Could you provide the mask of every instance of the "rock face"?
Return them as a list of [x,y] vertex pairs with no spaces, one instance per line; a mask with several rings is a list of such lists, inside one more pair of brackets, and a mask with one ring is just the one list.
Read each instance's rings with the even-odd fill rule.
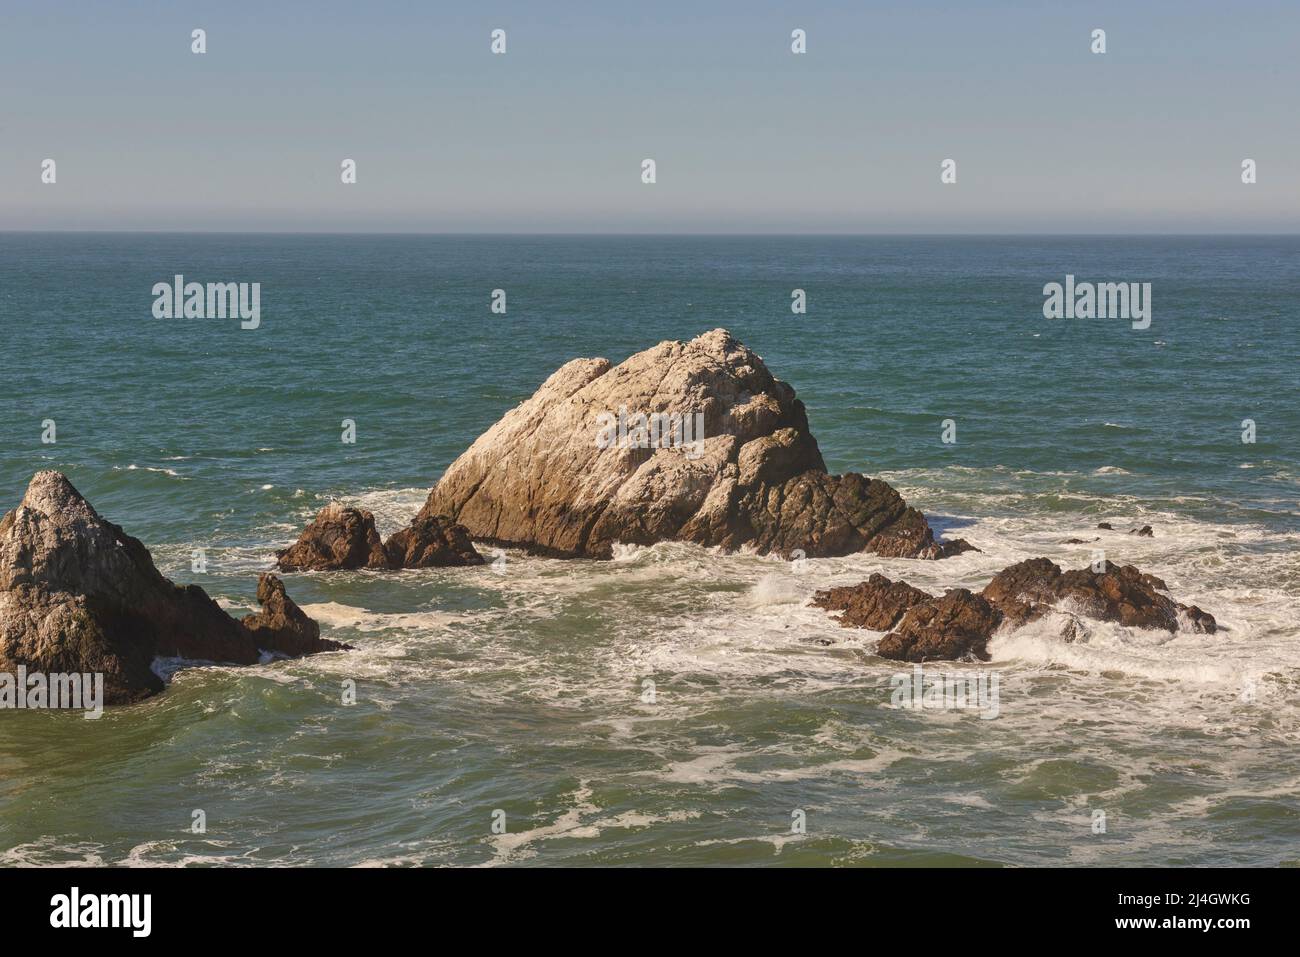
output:
[[[877,573],[861,584],[816,593],[813,604],[831,611],[842,610],[842,625],[889,631],[877,645],[877,653],[883,657],[914,662],[968,658],[988,660],[987,641],[1001,627],[1015,628],[1036,620],[1058,607],[1081,616],[1142,628],[1158,628],[1173,632],[1181,626],[1193,632],[1214,633],[1217,627],[1214,617],[1197,607],[1179,604],[1168,596],[1165,582],[1132,566],[1107,565],[1101,573],[1088,568],[1064,571],[1045,557],[1019,562],[1000,571],[978,595],[960,587],[936,598],[903,582],[894,582]],[[1063,637],[1074,637],[1071,623]]]
[[759,357],[720,328],[686,343],[669,341],[635,355],[614,368],[606,359],[574,359],[552,374],[533,396],[506,414],[454,462],[433,489],[419,517],[445,516],[465,526],[474,539],[560,557],[610,557],[614,543],[648,544],[672,539],[787,556],[801,550],[808,557],[844,555],[865,550],[896,557],[938,558],[972,547],[963,542],[937,543],[924,518],[883,481],[854,474],[830,476],[808,425],[805,409],[790,386],[774,378]]
[[[263,650],[299,654],[303,645],[296,638],[284,649],[274,631],[255,634],[225,613],[198,585],[178,586],[159,574],[145,545],[99,515],[60,472],[45,471],[35,474],[19,507],[0,518],[0,671],[14,672],[18,665],[46,673],[104,673],[105,703],[116,704],[139,700],[163,689],[163,682],[150,668],[155,656],[165,656],[237,664],[257,663]],[[339,644],[320,640],[306,651],[339,649]]]
[[278,554],[278,567],[286,571],[373,568],[389,568],[389,563],[371,512],[337,503],[331,503],[322,509],[302,533],[296,543]]
[[483,564],[484,560],[474,547],[465,528],[446,519],[435,516],[418,517],[414,523],[390,536],[384,546],[390,568],[418,568],[475,565]]

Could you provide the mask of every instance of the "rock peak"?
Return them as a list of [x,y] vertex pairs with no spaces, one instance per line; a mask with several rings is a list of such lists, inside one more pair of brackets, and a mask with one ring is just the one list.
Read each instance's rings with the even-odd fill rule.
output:
[[21,502],[21,507],[29,509],[49,518],[79,518],[96,521],[101,521],[98,515],[64,473],[54,470],[37,471],[31,480]]
[[720,326],[707,332],[700,334],[686,344],[713,354],[725,354],[738,351],[752,354],[751,350],[741,342],[728,330]]

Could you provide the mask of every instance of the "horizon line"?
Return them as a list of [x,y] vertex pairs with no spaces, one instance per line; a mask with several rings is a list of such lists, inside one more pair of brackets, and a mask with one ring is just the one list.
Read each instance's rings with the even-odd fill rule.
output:
[[1257,232],[1239,231],[1185,232],[1161,231],[1103,232],[1099,231],[1071,232],[994,231],[986,232],[827,232],[807,231],[699,232],[647,231],[629,232],[564,230],[546,231],[316,230],[232,229],[195,230],[156,229],[0,229],[0,235],[171,235],[190,236],[255,235],[278,236],[373,236],[521,238],[545,237],[566,238],[598,237],[608,238],[1046,238],[1300,238],[1300,231],[1284,232]]

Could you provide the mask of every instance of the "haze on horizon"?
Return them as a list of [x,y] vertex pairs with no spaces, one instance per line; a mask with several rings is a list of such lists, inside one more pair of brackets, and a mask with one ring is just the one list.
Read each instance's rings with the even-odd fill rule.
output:
[[[452,4],[305,2],[180,4],[146,0],[122,8],[82,0],[54,5],[38,0],[4,0],[0,25],[0,230],[131,230],[325,232],[828,233],[1300,233],[1299,4],[1272,0],[1239,5],[1205,2],[1104,3],[1048,9],[1026,2],[881,4],[722,2]],[[507,54],[490,53],[490,32],[507,30]],[[957,160],[957,184],[940,184],[940,163]],[[339,182],[344,158],[357,161],[356,185]],[[807,54],[790,53],[793,29],[807,31]],[[657,161],[657,183],[641,183],[642,159]],[[207,31],[207,53],[190,52],[194,28]],[[1258,163],[1258,183],[1241,183],[1241,162]],[[1106,30],[1107,53],[1089,51],[1095,28]],[[57,183],[40,182],[45,158],[57,161]]]

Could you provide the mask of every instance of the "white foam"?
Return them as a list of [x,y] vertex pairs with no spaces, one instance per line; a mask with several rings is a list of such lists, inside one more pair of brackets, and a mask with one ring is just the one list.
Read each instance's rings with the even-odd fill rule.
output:
[[302,604],[302,610],[321,624],[336,628],[347,627],[362,631],[378,631],[386,629],[417,630],[432,630],[441,628],[449,622],[458,619],[457,615],[438,611],[403,613],[381,613],[334,602]]

